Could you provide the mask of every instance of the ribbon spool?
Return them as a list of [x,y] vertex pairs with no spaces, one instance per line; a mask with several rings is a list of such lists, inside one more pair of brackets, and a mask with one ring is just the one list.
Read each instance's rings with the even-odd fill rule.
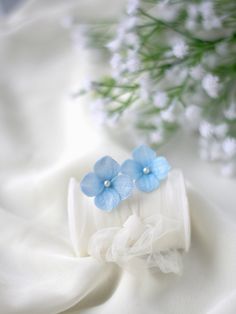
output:
[[[71,236],[75,249],[80,256],[86,256],[91,255],[98,259],[109,262],[114,262],[122,266],[137,258],[143,261],[147,267],[153,267],[158,266],[163,272],[179,272],[180,267],[176,267],[173,271],[173,263],[178,264],[177,260],[180,260],[179,255],[181,251],[188,251],[190,244],[190,223],[189,210],[185,185],[183,176],[181,171],[177,170],[172,170],[169,174],[167,179],[163,181],[158,189],[150,193],[145,193],[137,191],[128,199],[120,203],[118,207],[109,213],[104,212],[100,210],[93,204],[93,200],[83,195],[80,190],[77,182],[72,178],[69,189],[69,223]],[[165,264],[170,264],[170,267],[165,268]]]

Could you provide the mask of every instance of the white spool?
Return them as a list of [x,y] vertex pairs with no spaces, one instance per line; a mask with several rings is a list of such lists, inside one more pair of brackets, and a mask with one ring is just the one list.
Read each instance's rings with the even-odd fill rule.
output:
[[[189,211],[184,179],[181,171],[177,170],[172,170],[169,174],[167,179],[161,183],[160,188],[151,193],[144,193],[137,190],[129,199],[124,201],[115,209],[109,213],[102,211],[95,206],[92,199],[87,197],[80,192],[79,185],[75,190],[75,182],[71,183],[71,190],[73,184],[73,196],[76,201],[70,202],[74,206],[69,208],[69,212],[77,212],[77,214],[69,215],[75,218],[73,230],[74,238],[77,237],[78,247],[79,254],[83,256],[87,255],[91,255],[101,260],[109,262],[111,261],[123,266],[124,264],[129,263],[134,259],[141,259],[149,267],[159,266],[163,272],[179,272],[179,270],[173,270],[173,259],[175,264],[179,258],[179,250],[189,251],[190,243],[190,224]],[[168,263],[172,265],[167,267],[158,265]]]

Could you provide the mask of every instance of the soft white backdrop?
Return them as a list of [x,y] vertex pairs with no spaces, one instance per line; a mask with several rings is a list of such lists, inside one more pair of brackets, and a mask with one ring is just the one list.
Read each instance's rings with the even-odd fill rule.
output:
[[[187,180],[211,203],[218,209],[213,209],[192,192],[192,214],[194,227],[193,240],[193,249],[190,253],[190,258],[186,260],[186,274],[178,287],[178,279],[160,277],[157,282],[147,274],[142,278],[133,278],[128,274],[122,274],[111,265],[99,265],[93,260],[75,261],[69,244],[67,222],[66,202],[68,179],[73,175],[79,179],[84,172],[84,167],[89,167],[89,163],[85,163],[84,156],[91,155],[91,163],[101,154],[116,152],[118,159],[126,155],[131,147],[122,136],[115,136],[119,148],[113,147],[104,131],[97,129],[88,114],[89,99],[82,98],[77,102],[71,102],[69,95],[72,87],[80,83],[86,77],[102,70],[96,65],[98,61],[87,51],[74,49],[67,30],[61,27],[60,20],[71,5],[83,21],[100,17],[113,18],[122,11],[123,1],[85,1],[30,1],[8,21],[2,21],[0,41],[0,193],[1,218],[0,263],[0,305],[4,310],[3,314],[12,313],[56,313],[70,307],[88,294],[80,307],[85,309],[82,313],[109,313],[116,306],[118,312],[131,313],[156,313],[158,306],[161,313],[190,313],[185,311],[190,305],[191,313],[202,314],[228,296],[227,304],[222,303],[223,309],[213,313],[235,313],[236,267],[236,179],[227,179],[220,176],[215,167],[199,160],[197,153],[197,141],[184,134],[179,134],[161,149],[160,153],[165,154],[174,168],[181,168]],[[185,295],[195,283],[195,269],[201,272],[195,288],[185,299]],[[114,297],[109,300],[108,281],[113,280]],[[144,290],[134,289],[137,285],[143,285]],[[174,280],[174,287],[170,288],[169,283]],[[86,278],[86,268],[91,274]],[[100,296],[96,289],[104,291]],[[206,291],[200,291],[203,287],[208,287]],[[209,292],[209,303],[205,298]],[[193,298],[199,298],[199,302],[195,302]],[[216,263],[210,263],[216,257]],[[133,302],[138,297],[140,302]],[[94,293],[88,293],[95,288]],[[51,294],[53,288],[55,293]]]

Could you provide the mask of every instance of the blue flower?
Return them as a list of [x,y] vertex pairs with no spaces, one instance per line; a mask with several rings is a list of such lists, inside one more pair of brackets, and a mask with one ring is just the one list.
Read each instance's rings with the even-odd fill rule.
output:
[[166,178],[170,169],[170,165],[164,157],[157,157],[156,153],[152,149],[145,145],[141,145],[141,146],[135,149],[132,154],[134,160],[127,160],[122,164],[121,169],[122,173],[130,176],[135,182],[137,188],[142,191],[147,192],[151,192],[159,187],[160,181]]
[[117,207],[121,200],[128,198],[131,193],[133,188],[133,184],[132,179],[128,176],[123,174],[119,175],[120,170],[120,166],[115,160],[108,156],[105,156],[96,162],[94,166],[94,171],[87,174],[82,180],[80,185],[83,193],[90,197],[95,197],[95,205],[99,208],[103,210],[108,212]]

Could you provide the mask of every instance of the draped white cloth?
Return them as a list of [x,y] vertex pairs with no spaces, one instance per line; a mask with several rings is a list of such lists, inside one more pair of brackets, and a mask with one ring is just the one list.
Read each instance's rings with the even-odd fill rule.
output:
[[[78,161],[72,166],[58,169],[38,179],[35,184],[35,178],[25,178],[24,180],[8,186],[8,197],[17,200],[19,214],[10,213],[10,204],[1,209],[0,274],[0,298],[1,310],[3,314],[14,313],[34,314],[43,313],[59,313],[67,309],[69,313],[141,313],[205,313],[235,313],[236,279],[235,265],[236,259],[236,235],[235,224],[228,220],[216,209],[189,187],[188,192],[192,226],[192,244],[190,250],[183,256],[183,273],[180,277],[173,274],[167,274],[145,270],[121,268],[115,264],[102,262],[92,257],[86,256],[80,257],[74,248],[79,244],[70,240],[68,223],[66,200],[69,177],[76,174],[79,179],[87,164],[83,159]],[[21,216],[21,206],[33,212],[31,218]],[[79,226],[82,217],[78,215],[75,220]],[[88,228],[83,232],[89,232]],[[60,213],[63,217],[59,218]]]
[[[108,263],[86,254],[81,255],[81,238],[76,232],[83,233],[82,241],[90,231],[88,226],[84,231],[80,228],[83,217],[81,213],[82,203],[78,203],[78,211],[68,212],[68,185],[72,176],[79,182],[84,174],[89,171],[96,160],[103,155],[112,155],[120,162],[128,157],[131,153],[112,140],[106,139],[102,131],[98,132],[82,109],[82,105],[86,106],[89,100],[81,99],[79,103],[72,103],[68,100],[67,93],[71,86],[91,70],[86,52],[78,53],[71,48],[68,34],[62,30],[57,19],[53,18],[44,20],[43,16],[17,32],[0,38],[0,63],[1,67],[0,80],[0,197],[0,314],[52,314],[56,313],[93,314],[127,313],[132,314],[190,314],[236,314],[236,216],[235,181],[221,178],[214,167],[199,161],[196,155],[196,142],[192,140],[173,141],[160,152],[166,154],[174,168],[181,168],[188,182],[187,187],[192,233],[190,251],[183,254],[183,269],[181,277],[171,273],[167,274],[145,268],[140,271],[139,267],[124,267],[115,263]],[[123,137],[122,144],[126,143]]]

